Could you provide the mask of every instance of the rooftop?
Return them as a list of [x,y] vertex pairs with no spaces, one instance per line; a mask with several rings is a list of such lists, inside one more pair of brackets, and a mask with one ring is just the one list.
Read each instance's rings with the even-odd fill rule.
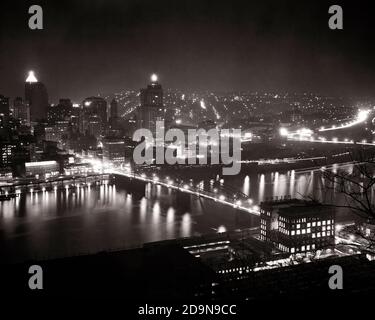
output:
[[325,212],[330,213],[334,212],[334,207],[322,204],[318,202],[310,200],[292,199],[288,197],[284,197],[286,198],[275,199],[263,201],[260,205],[261,209],[266,210],[273,210],[278,209],[280,214],[281,212],[283,215],[294,216],[298,216],[309,215],[312,213],[319,211],[319,213]]

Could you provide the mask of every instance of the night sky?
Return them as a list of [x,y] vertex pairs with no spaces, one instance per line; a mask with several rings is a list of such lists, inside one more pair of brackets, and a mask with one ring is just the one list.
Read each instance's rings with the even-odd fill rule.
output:
[[[164,87],[191,90],[231,91],[236,90],[263,91],[306,91],[332,95],[366,95],[375,96],[375,19],[375,10],[371,8],[370,1],[288,1],[248,0],[244,1],[196,0],[99,0],[35,1],[27,2],[2,0],[0,12],[0,93],[12,97],[23,94],[23,83],[28,70],[34,70],[39,80],[46,84],[52,102],[63,96],[79,102],[86,96],[144,87],[151,73],[157,72]],[[333,31],[328,28],[328,7],[333,4],[342,4],[344,12],[344,31]],[[28,27],[28,7],[33,4],[42,5],[44,12],[44,30],[31,31]]]

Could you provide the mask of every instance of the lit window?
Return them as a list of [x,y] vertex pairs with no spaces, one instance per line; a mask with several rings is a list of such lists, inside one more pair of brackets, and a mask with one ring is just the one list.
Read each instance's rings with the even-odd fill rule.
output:
[[291,253],[294,253],[295,252],[295,248],[291,248]]
[[291,234],[292,236],[295,235],[295,231],[291,231]]
[[308,228],[307,231],[307,233],[311,233],[311,228]]
[[300,229],[300,224],[297,224],[297,229]]
[[297,230],[297,235],[300,235],[300,230]]

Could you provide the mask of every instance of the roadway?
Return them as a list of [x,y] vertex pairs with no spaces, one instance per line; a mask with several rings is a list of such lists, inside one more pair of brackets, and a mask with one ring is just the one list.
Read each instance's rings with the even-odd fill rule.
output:
[[152,177],[147,177],[146,174],[138,174],[129,170],[125,169],[107,169],[104,173],[119,175],[153,184],[162,186],[179,192],[191,194],[191,195],[214,201],[238,210],[244,211],[258,216],[260,215],[259,207],[255,205],[252,205],[252,200],[245,195],[241,194],[239,195],[236,193],[230,195],[218,192],[219,190],[213,192],[203,189],[200,183],[197,187],[190,184],[186,184],[176,183],[173,179],[169,178],[160,178],[155,175],[150,176]]

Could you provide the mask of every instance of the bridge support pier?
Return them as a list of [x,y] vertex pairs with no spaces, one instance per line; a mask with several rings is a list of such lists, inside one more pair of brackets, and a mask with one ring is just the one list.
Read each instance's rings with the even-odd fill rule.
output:
[[124,176],[116,175],[111,176],[111,181],[117,185],[117,186],[125,188],[128,193],[131,194],[138,196],[141,198],[145,196],[146,184],[148,184],[144,181]]
[[177,191],[176,198],[176,204],[178,209],[186,212],[191,210],[191,194],[179,191]]

